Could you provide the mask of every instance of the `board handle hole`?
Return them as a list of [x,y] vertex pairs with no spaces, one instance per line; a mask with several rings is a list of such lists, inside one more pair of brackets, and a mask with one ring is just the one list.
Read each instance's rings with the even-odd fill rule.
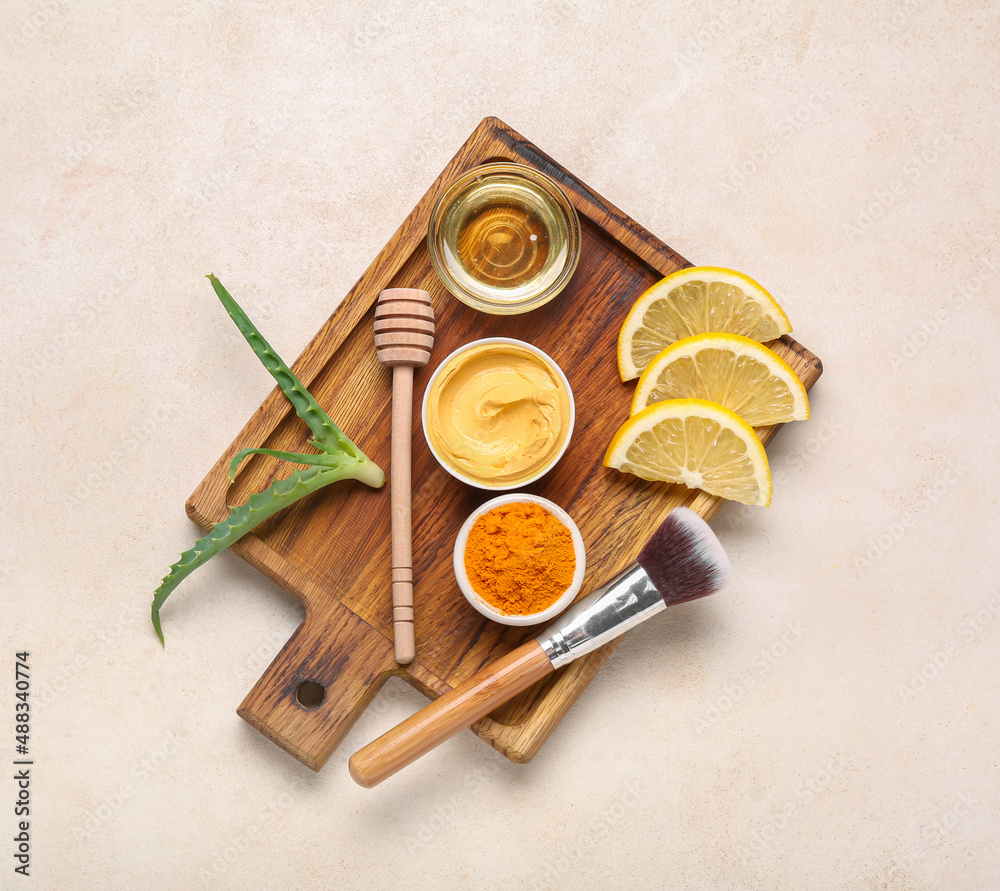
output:
[[296,690],[295,698],[297,703],[302,707],[306,709],[312,709],[316,708],[322,704],[325,698],[326,691],[324,686],[319,682],[311,680],[307,680],[299,684]]

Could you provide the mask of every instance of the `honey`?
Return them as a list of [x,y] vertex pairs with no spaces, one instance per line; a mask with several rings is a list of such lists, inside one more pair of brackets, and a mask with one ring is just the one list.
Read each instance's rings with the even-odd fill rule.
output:
[[480,281],[497,288],[516,288],[531,280],[543,270],[549,251],[549,233],[540,215],[527,206],[511,203],[487,204],[470,214],[459,224],[455,243],[459,261],[468,273]]
[[534,169],[522,165],[492,164],[474,169],[451,185],[432,213],[428,242],[433,266],[446,287],[462,301],[489,313],[519,313],[544,304],[564,287],[575,268],[579,250],[579,223],[574,209],[555,182]]

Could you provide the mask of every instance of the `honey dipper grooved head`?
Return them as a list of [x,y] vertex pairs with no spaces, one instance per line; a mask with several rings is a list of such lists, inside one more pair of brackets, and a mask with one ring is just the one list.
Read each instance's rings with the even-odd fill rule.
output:
[[434,316],[429,293],[421,289],[396,288],[382,290],[376,308],[374,330],[378,361],[385,366],[406,365],[423,367],[429,360],[434,338]]

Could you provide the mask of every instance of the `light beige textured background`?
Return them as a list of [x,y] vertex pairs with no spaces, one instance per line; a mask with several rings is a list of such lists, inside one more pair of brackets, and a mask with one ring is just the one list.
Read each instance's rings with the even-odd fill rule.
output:
[[[13,875],[13,779],[0,782],[0,886],[48,888],[542,888],[881,889],[996,888],[999,792],[996,653],[1000,640],[997,546],[998,137],[997,5],[983,2],[816,3],[568,2],[311,3],[5,0],[0,11],[0,228],[2,315],[3,502],[0,751],[13,759],[13,653],[32,653],[32,878]],[[726,594],[680,608],[631,634],[531,765],[515,766],[466,733],[373,792],[354,786],[345,769],[349,753],[421,705],[419,694],[392,681],[319,776],[310,772],[244,725],[233,710],[300,618],[296,604],[229,554],[189,578],[168,605],[164,651],[147,624],[151,589],[195,535],[182,502],[272,387],[201,277],[219,273],[286,359],[297,355],[484,114],[498,115],[691,260],[737,267],[760,279],[786,307],[799,338],[826,361],[809,422],[783,430],[769,451],[779,484],[770,510],[723,509],[716,521],[739,577]]]

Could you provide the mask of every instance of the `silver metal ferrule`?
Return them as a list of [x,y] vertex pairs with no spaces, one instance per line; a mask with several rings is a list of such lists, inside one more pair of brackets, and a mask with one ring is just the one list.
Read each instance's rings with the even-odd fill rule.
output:
[[602,646],[665,608],[665,602],[641,566],[635,564],[573,606],[536,639],[556,669]]

